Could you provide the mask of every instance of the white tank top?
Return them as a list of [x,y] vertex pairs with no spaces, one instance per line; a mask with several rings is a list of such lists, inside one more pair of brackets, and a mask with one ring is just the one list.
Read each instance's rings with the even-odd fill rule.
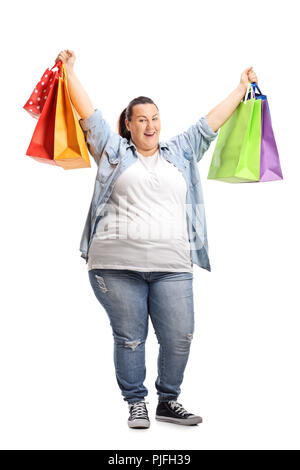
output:
[[186,182],[182,174],[175,166],[164,159],[158,149],[154,155],[146,157],[137,152],[138,159],[118,177],[104,211],[103,216],[98,223],[88,254],[88,270],[96,268],[119,269],[126,269],[146,272],[155,271],[193,272],[193,266],[190,255],[190,246],[188,238],[185,204],[187,191]]

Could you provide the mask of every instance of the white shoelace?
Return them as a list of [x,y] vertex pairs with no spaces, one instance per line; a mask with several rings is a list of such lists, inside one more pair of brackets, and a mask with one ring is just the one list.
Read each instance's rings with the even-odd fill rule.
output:
[[169,403],[171,408],[177,413],[181,416],[184,416],[186,414],[191,414],[187,412],[182,405],[175,400],[172,400],[167,403]]
[[141,401],[139,402],[138,402],[131,404],[128,405],[131,415],[132,419],[144,419],[144,418],[148,419],[147,410],[145,406],[145,405],[149,403],[150,402]]

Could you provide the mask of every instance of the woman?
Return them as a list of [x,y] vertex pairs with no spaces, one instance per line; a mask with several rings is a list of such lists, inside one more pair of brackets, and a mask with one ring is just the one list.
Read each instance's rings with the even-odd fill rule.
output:
[[112,132],[99,110],[95,109],[74,72],[75,53],[64,49],[56,58],[65,62],[70,98],[79,117],[89,151],[98,166],[93,197],[83,233],[80,248],[82,255],[88,263],[89,279],[96,297],[108,315],[114,338],[114,363],[117,382],[130,411],[128,425],[132,428],[148,428],[150,424],[145,398],[149,391],[143,384],[146,375],[145,360],[145,343],[148,331],[148,314],[151,319],[159,344],[158,367],[158,376],[155,384],[158,396],[156,419],[176,424],[191,425],[203,422],[201,417],[188,412],[177,400],[189,354],[194,328],[193,289],[193,262],[210,271],[204,209],[200,178],[197,164],[211,143],[218,135],[218,130],[231,115],[245,95],[249,81],[258,81],[251,67],[242,72],[239,85],[227,98],[186,131],[165,142],[159,141],[161,125],[158,107],[151,99],[143,96],[132,100],[119,117],[119,134]]

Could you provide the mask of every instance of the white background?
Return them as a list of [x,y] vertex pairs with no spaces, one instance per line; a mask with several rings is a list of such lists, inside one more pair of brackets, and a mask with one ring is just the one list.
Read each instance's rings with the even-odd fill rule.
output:
[[[8,449],[299,449],[300,392],[299,369],[299,161],[299,27],[295,1],[175,1],[73,1],[45,1],[9,2],[3,7],[1,22],[1,131],[1,331],[0,446]],[[100,109],[114,130],[120,113],[131,99],[140,95],[150,96],[159,107],[162,122],[161,141],[186,129],[220,102],[238,85],[242,71],[252,65],[262,92],[268,96],[274,132],[280,157],[284,180],[258,184],[229,184],[206,179],[216,140],[199,163],[206,210],[211,273],[194,265],[195,332],[179,401],[187,410],[203,417],[203,424],[190,427],[157,422],[154,418],[157,401],[155,386],[158,346],[151,322],[146,346],[148,402],[151,425],[149,430],[132,430],[127,427],[128,408],[117,385],[113,363],[113,337],[107,315],[95,297],[89,282],[85,260],[80,257],[79,244],[93,190],[97,166],[91,157],[92,168],[65,171],[58,167],[41,164],[25,155],[36,123],[22,107],[47,67],[53,67],[56,56],[62,49],[73,49],[76,55],[75,70],[96,108]]]

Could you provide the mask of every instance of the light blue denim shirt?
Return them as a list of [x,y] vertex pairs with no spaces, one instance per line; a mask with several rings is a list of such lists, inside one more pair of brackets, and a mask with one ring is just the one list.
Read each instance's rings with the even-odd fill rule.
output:
[[[158,143],[162,157],[176,166],[183,176],[187,184],[186,211],[187,225],[191,257],[192,262],[211,272],[208,251],[206,220],[201,182],[197,163],[199,162],[212,141],[217,137],[218,131],[214,133],[207,121],[205,115],[185,131],[166,141]],[[93,195],[82,236],[80,244],[81,256],[88,261],[89,248],[96,230],[97,224],[103,215],[105,206],[111,194],[117,178],[131,165],[137,161],[136,146],[132,141],[122,137],[117,133],[112,131],[99,109],[95,109],[94,113],[87,118],[78,120],[84,133],[85,139],[89,152],[94,159],[98,168],[96,176]]]

